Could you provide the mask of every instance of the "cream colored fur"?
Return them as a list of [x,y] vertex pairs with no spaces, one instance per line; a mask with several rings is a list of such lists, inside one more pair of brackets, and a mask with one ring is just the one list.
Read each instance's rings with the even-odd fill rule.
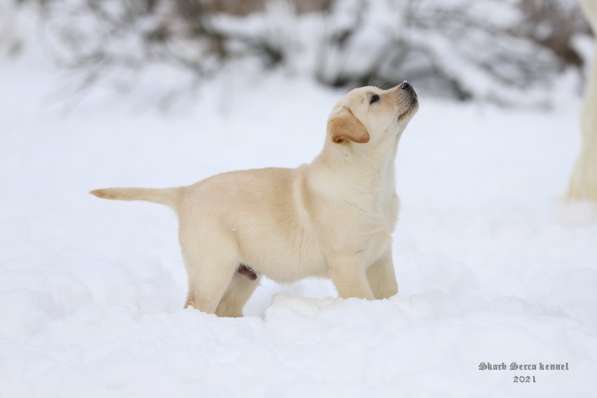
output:
[[[581,123],[582,133],[581,152],[576,162],[570,184],[569,197],[573,199],[581,199],[597,201],[597,44],[596,42],[593,57],[593,62],[587,86],[585,104],[583,108]],[[597,0],[582,0],[581,3],[586,15],[590,22],[594,32],[597,34]]]
[[278,282],[289,282],[311,276],[330,277],[342,298],[386,298],[396,294],[398,289],[392,261],[392,235],[397,219],[399,203],[395,190],[394,165],[398,142],[402,132],[418,107],[416,94],[402,85],[388,90],[371,87],[363,87],[351,91],[336,105],[330,117],[323,151],[312,162],[294,169],[272,168],[231,172],[213,176],[190,186],[169,189],[111,188],[92,191],[96,196],[109,199],[143,200],[165,204],[175,209],[179,220],[179,236],[189,282],[187,304],[208,313],[216,313],[222,316],[241,316],[243,307],[258,284],[259,277],[254,280],[238,272],[240,263],[248,265],[260,276],[264,275]]

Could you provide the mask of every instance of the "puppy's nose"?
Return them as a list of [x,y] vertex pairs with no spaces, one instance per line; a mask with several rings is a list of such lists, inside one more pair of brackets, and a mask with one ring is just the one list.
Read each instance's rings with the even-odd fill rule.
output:
[[403,90],[410,96],[412,104],[413,103],[417,102],[417,94],[415,90],[412,85],[410,85],[405,79],[399,86],[399,88]]
[[413,87],[406,81],[404,81],[398,86],[402,89],[408,91],[414,91]]

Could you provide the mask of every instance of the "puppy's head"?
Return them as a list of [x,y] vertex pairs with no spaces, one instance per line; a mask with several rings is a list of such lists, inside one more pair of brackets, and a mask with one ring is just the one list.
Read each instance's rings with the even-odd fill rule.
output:
[[328,137],[333,143],[340,144],[354,143],[363,144],[381,142],[391,138],[396,138],[404,129],[418,108],[418,97],[413,87],[408,82],[404,82],[386,91],[373,86],[369,86],[353,89],[336,104],[328,121]]

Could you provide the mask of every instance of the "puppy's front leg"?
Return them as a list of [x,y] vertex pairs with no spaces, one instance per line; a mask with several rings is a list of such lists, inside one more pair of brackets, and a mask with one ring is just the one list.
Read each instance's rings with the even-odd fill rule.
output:
[[370,286],[376,298],[379,299],[388,298],[394,296],[398,291],[398,286],[395,275],[391,249],[389,249],[381,258],[368,268],[367,275]]
[[355,298],[374,299],[367,277],[365,270],[361,262],[354,258],[337,258],[328,261],[330,276],[341,298]]

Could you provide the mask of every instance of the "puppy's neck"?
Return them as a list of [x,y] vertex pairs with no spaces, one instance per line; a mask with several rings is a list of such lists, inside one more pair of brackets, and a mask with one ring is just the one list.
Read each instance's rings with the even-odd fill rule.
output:
[[391,195],[395,193],[395,164],[399,135],[383,142],[363,144],[348,142],[338,144],[327,140],[322,151],[311,164],[323,173],[335,176],[336,184],[341,184],[365,192],[373,192]]

